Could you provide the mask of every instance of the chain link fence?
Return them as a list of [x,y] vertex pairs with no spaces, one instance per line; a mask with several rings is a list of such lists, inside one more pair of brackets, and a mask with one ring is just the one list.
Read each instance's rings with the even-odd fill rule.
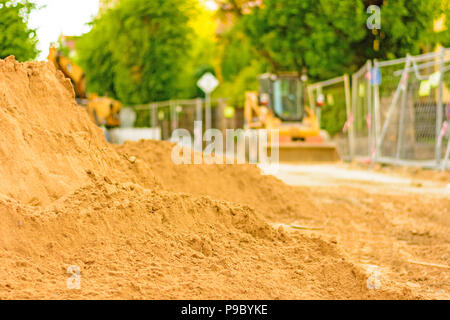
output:
[[[398,104],[401,99],[400,93],[398,90],[402,80],[402,74],[395,73],[404,69],[406,65],[406,58],[403,58],[394,60],[381,62],[375,60],[372,74],[377,78],[372,82],[374,95],[374,109],[375,113],[374,118],[376,127],[374,133],[373,141],[378,141],[385,140],[377,145],[377,152],[376,156],[379,157],[383,154],[387,157],[395,158],[398,145],[399,127],[398,125],[400,112],[394,106]],[[388,121],[392,121],[392,125],[388,125]]]
[[[386,61],[369,61],[352,76],[351,87],[348,75],[313,84],[308,86],[309,105],[314,108],[321,122],[321,127],[327,131],[336,143],[344,160],[363,159],[373,163],[377,162],[401,165],[412,165],[433,168],[449,168],[448,161],[450,153],[450,49],[443,49],[436,52]],[[206,112],[205,102],[202,98],[192,100],[174,100],[133,107],[137,119],[135,127],[159,128],[163,140],[170,139],[174,130],[180,128],[186,129],[194,136],[194,121],[201,121],[211,123],[211,127],[221,130],[243,128],[244,124],[243,110],[228,106],[225,98],[212,101],[212,112]],[[206,115],[210,115],[210,121],[205,121]]]
[[[416,56],[407,56],[404,62],[400,64],[401,68],[390,73],[398,84],[392,95],[392,102],[389,104],[382,101],[382,95],[379,95],[379,108],[381,115],[380,123],[381,129],[377,143],[376,161],[390,163],[404,165],[414,165],[432,168],[438,168],[444,160],[443,146],[446,142],[447,126],[445,115],[445,106],[450,102],[445,93],[448,88],[444,80],[448,77],[446,67],[450,62],[449,50],[442,49],[438,52]],[[384,63],[380,63],[381,69]]]
[[352,104],[350,116],[347,120],[349,121],[352,129],[349,133],[353,136],[354,144],[354,148],[353,157],[362,158],[369,158],[373,152],[374,147],[372,142],[373,140],[373,110],[371,84],[369,76],[372,65],[371,61],[368,61],[365,65],[352,76]]
[[377,162],[400,165],[406,165],[445,169],[449,167],[450,143],[450,49],[442,49],[435,52],[386,61],[369,61],[352,76],[351,97],[346,77],[340,77],[313,84],[308,87],[309,104],[314,107],[321,120],[321,128],[325,129],[336,143],[344,160],[360,159],[369,163]]
[[341,157],[346,160],[351,159],[352,155],[352,149],[353,141],[351,141],[352,136],[349,133],[348,127],[346,124],[351,111],[351,95],[350,82],[348,74],[344,76],[312,84],[307,87],[309,105],[314,108],[319,120],[321,128],[326,131],[337,145]]
[[169,140],[172,136],[173,131],[177,129],[185,129],[189,131],[192,136],[194,136],[194,125],[195,121],[203,121],[203,132],[207,129],[205,125],[207,116],[210,115],[209,123],[211,123],[211,127],[221,130],[229,129],[242,128],[244,123],[243,110],[234,108],[228,105],[226,99],[216,99],[211,102],[211,108],[212,112],[207,112],[206,107],[205,99],[194,99],[190,100],[174,100],[152,103],[145,105],[132,107],[136,115],[135,127],[150,128],[158,128],[161,132],[161,140]]
[[443,92],[444,112],[444,122],[442,126],[441,132],[441,136],[443,136],[443,140],[441,144],[445,151],[442,163],[440,166],[442,170],[450,169],[450,67],[447,63],[443,68],[444,73],[443,80]]
[[368,62],[357,72],[352,76],[352,104],[350,116],[347,120],[353,128],[350,133],[355,141],[353,157],[366,159],[372,163],[376,162],[400,165],[409,165],[433,168],[445,168],[450,150],[449,136],[450,126],[450,50],[443,49],[436,52],[393,60],[380,62]]

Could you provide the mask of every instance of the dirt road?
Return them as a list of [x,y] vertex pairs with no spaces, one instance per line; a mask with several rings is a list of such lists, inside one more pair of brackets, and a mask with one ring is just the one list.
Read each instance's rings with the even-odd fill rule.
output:
[[[343,165],[281,165],[277,177],[289,185],[296,186],[298,192],[309,196],[303,209],[304,217],[297,219],[289,218],[285,221],[276,221],[280,224],[301,226],[320,230],[289,229],[293,232],[315,235],[337,242],[352,262],[367,269],[377,266],[380,271],[381,284],[408,287],[425,298],[450,299],[450,190],[449,181],[441,178],[443,174],[434,172],[424,173],[419,175],[389,174],[363,169],[356,169]],[[434,177],[439,174],[439,180]]]

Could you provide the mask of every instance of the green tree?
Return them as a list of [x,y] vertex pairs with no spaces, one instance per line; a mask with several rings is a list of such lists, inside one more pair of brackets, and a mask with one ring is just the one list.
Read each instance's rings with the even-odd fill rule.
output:
[[354,51],[352,44],[363,39],[367,31],[365,24],[367,18],[362,1],[352,0],[264,0],[264,6],[254,8],[251,14],[245,16],[243,20],[247,34],[258,51],[271,65],[273,71],[295,71],[302,72],[306,67],[309,75],[315,78],[327,78],[345,72],[346,66],[351,65]]
[[[443,14],[447,15],[447,25],[450,20],[448,0],[398,0],[394,1],[378,0],[264,0],[264,6],[254,8],[251,13],[243,18],[247,34],[262,57],[271,63],[273,71],[297,70],[302,71],[305,67],[312,79],[325,79],[347,72],[351,72],[365,63],[368,58],[389,59],[404,56],[408,53],[414,54],[432,50],[437,43],[450,45],[450,35],[447,29],[437,33],[433,29],[433,22]],[[365,24],[370,15],[366,12],[369,5],[378,5],[381,9],[381,30],[369,30]]]
[[187,98],[204,97],[204,93],[197,86],[198,81],[207,71],[215,75],[217,74],[216,70],[218,50],[216,38],[217,23],[214,13],[206,9],[200,1],[195,3],[190,18],[189,24],[192,28],[192,32],[188,35],[191,45],[190,49],[185,54],[183,66],[183,71],[181,75],[180,82],[181,89],[180,92],[180,97]]
[[251,45],[242,29],[241,23],[237,23],[231,30],[222,35],[221,40],[221,44],[222,50],[220,59],[221,61],[221,71],[224,81],[232,81],[234,77],[238,75],[242,70],[250,65],[252,61],[259,57],[257,52]]
[[[357,42],[352,45],[355,49],[355,64],[360,65],[364,64],[367,59],[372,59],[387,60],[405,56],[409,53],[414,55],[434,50],[436,44],[440,43],[446,46],[450,45],[450,32],[448,32],[448,28],[450,16],[450,1],[446,0],[399,0],[393,1],[373,0],[371,1],[365,1],[365,7],[374,4],[379,6],[381,10],[381,30],[367,30],[365,36],[361,41]],[[434,22],[442,15],[446,15],[447,29],[439,32],[435,32],[434,27]]]
[[182,86],[179,80],[185,64],[189,57],[187,53],[190,47],[189,35],[191,31],[188,21],[190,6],[190,0],[122,0],[118,5],[104,13],[93,22],[92,30],[81,38],[77,45],[79,62],[86,71],[88,88],[100,94],[106,94],[116,98],[126,104],[138,104],[177,97],[182,91]]
[[29,13],[35,8],[35,4],[28,1],[22,1],[0,0],[0,58],[4,58],[10,55],[14,55],[18,61],[25,61],[35,59],[38,53],[36,31],[27,27]]
[[222,83],[213,95],[215,97],[225,97],[229,98],[228,103],[241,108],[244,104],[246,91],[254,91],[258,90],[259,83],[257,79],[259,75],[265,72],[266,64],[260,57],[257,52],[253,47],[242,29],[242,24],[240,20],[228,31],[221,35],[220,44],[221,49],[219,54],[220,64],[220,72]]
[[252,60],[249,65],[245,67],[237,74],[230,79],[232,80],[224,81],[213,94],[213,98],[221,98],[225,97],[228,98],[227,103],[236,107],[243,107],[245,100],[245,91],[257,91],[259,86],[258,75],[262,74],[264,69],[263,65],[257,60]]
[[231,13],[233,15],[237,17],[241,17],[254,7],[257,6],[261,6],[264,0],[215,0],[219,8],[219,15],[225,16],[227,13]]

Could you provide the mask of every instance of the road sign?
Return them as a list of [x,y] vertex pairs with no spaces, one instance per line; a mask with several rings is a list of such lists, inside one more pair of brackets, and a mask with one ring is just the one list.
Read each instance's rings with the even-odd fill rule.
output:
[[197,83],[198,87],[204,92],[206,96],[205,107],[205,126],[206,130],[210,129],[211,127],[212,120],[211,111],[211,98],[210,96],[211,92],[215,90],[219,84],[219,82],[214,75],[208,72],[207,71]]
[[216,89],[219,84],[219,82],[214,75],[208,72],[203,75],[201,79],[197,82],[198,87],[206,94],[209,94]]

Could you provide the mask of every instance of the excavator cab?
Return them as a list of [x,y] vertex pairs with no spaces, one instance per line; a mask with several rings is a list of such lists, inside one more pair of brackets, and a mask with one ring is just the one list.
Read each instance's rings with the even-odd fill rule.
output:
[[270,74],[264,74],[259,77],[260,88],[259,93],[259,99],[260,105],[265,105],[280,119],[285,122],[302,122],[304,113],[303,98],[303,84],[296,73],[278,75]]
[[[244,126],[248,129],[268,129],[270,134],[271,130],[277,130],[279,142],[276,146],[279,150],[280,162],[323,161],[336,161],[340,159],[335,144],[326,142],[317,117],[313,110],[304,104],[304,85],[297,73],[287,73],[277,75],[271,74],[264,74],[258,77],[260,87],[258,92],[246,92],[244,115],[246,121]],[[270,154],[272,146],[267,146]]]
[[[252,128],[278,129],[280,137],[283,141],[313,141],[317,142],[322,140],[319,122],[314,112],[309,108],[304,105],[304,85],[297,73],[287,73],[276,75],[268,73],[258,77],[260,86],[258,93],[247,92],[245,111],[247,123],[247,127]],[[257,97],[252,97],[252,95],[257,95]]]

